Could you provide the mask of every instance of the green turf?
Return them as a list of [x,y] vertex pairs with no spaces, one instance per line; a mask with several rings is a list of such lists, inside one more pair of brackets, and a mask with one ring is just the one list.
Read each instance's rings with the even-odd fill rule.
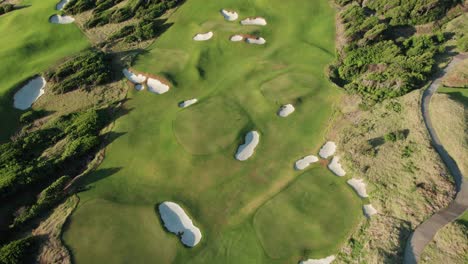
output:
[[54,25],[49,23],[48,20],[51,15],[58,13],[55,9],[55,5],[60,1],[57,0],[23,0],[20,5],[24,5],[27,7],[0,16],[0,36],[2,36],[0,47],[0,60],[2,67],[0,67],[0,118],[2,121],[2,126],[0,130],[0,142],[9,137],[18,124],[18,117],[23,112],[13,108],[13,96],[15,87],[34,75],[39,73],[54,65],[60,59],[73,54],[89,46],[88,42],[76,25]]
[[[278,245],[272,245],[267,251],[263,248],[254,219],[255,212],[276,195],[295,199],[295,195],[288,191],[303,180],[294,181],[301,173],[294,171],[293,165],[296,160],[308,154],[316,153],[323,142],[327,125],[340,92],[329,84],[324,74],[326,65],[334,59],[334,11],[327,0],[303,1],[262,0],[188,0],[168,21],[175,24],[158,39],[149,51],[139,56],[133,68],[140,71],[164,76],[172,83],[170,92],[158,96],[147,91],[137,92],[131,89],[125,106],[130,112],[116,121],[114,132],[123,134],[108,147],[105,160],[98,170],[86,178],[84,183],[91,189],[80,194],[81,202],[71,219],[64,238],[77,263],[102,263],[111,259],[113,263],[140,263],[150,260],[161,263],[293,263],[298,261],[307,249],[312,256],[333,253],[343,243],[345,234],[353,228],[355,220],[340,222],[334,236],[318,238],[310,237],[310,231],[294,235],[303,243],[291,245],[279,258],[273,259],[266,253]],[[326,173],[309,182],[322,188],[304,189],[314,191],[314,196],[329,201],[332,208],[323,208],[328,201],[317,201],[301,213],[303,220],[318,229],[328,230],[329,226],[324,223],[331,219],[353,219],[361,213],[357,196],[351,193],[344,180]],[[185,208],[202,231],[203,237],[199,245],[192,249],[184,248],[177,237],[171,234],[161,235],[155,229],[164,230],[156,213],[143,215],[139,210],[154,211],[155,205],[166,200],[175,201]],[[259,130],[260,142],[253,157],[245,162],[236,161],[234,157],[238,144],[242,143],[246,131],[251,129]],[[242,17],[263,16],[269,21],[266,27],[241,27],[238,22],[225,22],[219,12],[223,8],[236,9]],[[231,34],[257,32],[267,39],[267,43],[264,47],[228,41]],[[287,118],[279,118],[276,114],[282,103],[293,102],[297,111]],[[299,221],[286,214],[275,224],[284,231]],[[214,30],[214,38],[206,42],[192,42],[194,34]],[[200,103],[185,109],[179,109],[178,102],[197,97]],[[340,185],[333,194],[325,184],[330,181]],[[283,204],[289,213],[297,215],[295,204]],[[330,241],[320,245],[312,242],[318,239]],[[128,230],[132,231],[118,231],[116,235],[108,230]],[[154,251],[148,252],[148,247],[155,247]]]

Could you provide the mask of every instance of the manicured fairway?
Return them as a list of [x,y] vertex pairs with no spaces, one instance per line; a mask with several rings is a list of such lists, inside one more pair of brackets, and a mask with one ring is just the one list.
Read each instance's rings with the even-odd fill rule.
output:
[[[162,95],[131,89],[125,107],[131,111],[116,122],[114,131],[123,134],[108,147],[106,158],[98,170],[85,180],[90,190],[80,193],[81,201],[64,234],[64,240],[71,250],[77,263],[146,263],[150,260],[156,263],[297,263],[306,252],[315,258],[334,254],[361,216],[360,201],[343,179],[334,176],[318,163],[311,166],[312,170],[303,175],[293,169],[294,161],[306,155],[316,153],[324,141],[324,135],[339,91],[330,85],[324,75],[325,66],[334,59],[334,13],[327,0],[302,1],[262,0],[189,0],[169,19],[174,25],[155,42],[148,52],[140,55],[132,68],[137,71],[163,76],[172,82],[170,91]],[[204,236],[195,248],[185,248],[176,236],[165,231],[155,210],[158,203],[169,200],[176,202],[188,212]],[[245,133],[253,129],[260,133],[260,142],[253,157],[243,163],[234,159],[238,145],[243,143]],[[243,27],[237,22],[226,22],[219,12],[223,7],[239,12],[240,17],[261,16],[268,20],[267,27]],[[229,37],[235,33],[258,34],[268,40],[265,46],[229,42]],[[270,240],[266,225],[286,236],[284,241],[297,241],[283,249],[278,237],[267,244],[264,240]],[[292,102],[297,110],[287,118],[277,117],[279,106]],[[207,42],[194,42],[192,36],[212,30],[215,36]],[[178,102],[197,97],[198,103],[185,109],[179,109]],[[305,230],[295,229],[299,222],[304,223]],[[305,203],[296,204],[303,198]]]
[[17,126],[19,115],[23,112],[13,108],[13,95],[15,86],[24,81],[28,78],[43,71],[52,66],[60,59],[73,54],[85,48],[89,45],[85,37],[75,25],[53,25],[48,22],[49,17],[56,13],[55,6],[60,0],[25,0],[20,3],[28,7],[0,16],[0,34],[1,38],[0,49],[0,118],[2,121],[2,125],[0,129],[0,141],[5,140]]

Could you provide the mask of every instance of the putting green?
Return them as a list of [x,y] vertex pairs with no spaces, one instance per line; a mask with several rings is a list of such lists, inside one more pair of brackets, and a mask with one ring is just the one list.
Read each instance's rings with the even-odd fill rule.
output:
[[[324,141],[324,134],[340,92],[330,84],[324,74],[325,66],[334,59],[334,12],[328,1],[238,0],[187,0],[167,21],[174,24],[146,52],[140,55],[133,66],[134,70],[163,76],[171,82],[171,90],[163,95],[130,90],[125,106],[130,112],[115,122],[114,131],[122,135],[109,145],[104,162],[97,171],[88,176],[83,184],[92,188],[80,194],[81,201],[64,234],[64,240],[71,250],[77,263],[102,263],[111,259],[113,263],[141,263],[151,259],[159,263],[294,263],[303,258],[305,249],[313,256],[324,257],[337,251],[361,214],[358,197],[349,190],[344,179],[333,176],[317,163],[305,176],[293,169],[294,161],[306,155],[316,153]],[[193,218],[204,236],[195,248],[185,248],[176,236],[165,232],[154,209],[156,204],[169,200],[181,204]],[[257,224],[266,220],[284,235],[301,221],[308,222],[302,233],[294,229],[285,239],[289,241],[297,240],[282,251],[282,242],[265,243],[268,236]],[[260,131],[260,142],[251,158],[243,163],[233,158],[248,129]],[[221,8],[236,10],[242,18],[253,16],[265,16],[268,26],[241,26],[238,22],[226,22],[220,13]],[[229,37],[235,33],[258,34],[267,40],[266,46],[229,42]],[[284,100],[295,103],[296,111],[286,119],[278,117],[277,112]],[[291,189],[308,193],[312,199],[310,209],[296,204],[305,194],[292,194]],[[214,38],[204,42],[192,41],[193,35],[213,30]],[[178,102],[198,97],[198,104],[180,110]],[[329,223],[336,223],[332,235],[328,235]],[[267,212],[281,219],[263,219]],[[107,230],[132,230],[118,231],[119,237]],[[154,213],[142,216],[139,210]],[[305,187],[293,187],[298,184],[312,185]],[[148,247],[155,247],[154,251],[148,253]],[[282,208],[271,208],[276,204]]]
[[89,45],[85,37],[75,24],[66,25],[55,25],[48,22],[50,16],[59,12],[55,10],[55,6],[60,0],[23,0],[20,4],[26,7],[0,16],[0,35],[3,38],[0,45],[0,59],[2,66],[0,70],[0,120],[2,120],[2,127],[0,130],[0,141],[7,139],[18,125],[19,115],[24,112],[13,108],[13,96],[15,86],[23,82],[34,75],[39,73],[54,65],[59,59],[72,55],[85,48]]

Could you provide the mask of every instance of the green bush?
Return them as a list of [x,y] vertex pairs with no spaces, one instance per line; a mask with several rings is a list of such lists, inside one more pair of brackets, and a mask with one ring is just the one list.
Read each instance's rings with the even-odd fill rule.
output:
[[38,244],[38,238],[31,236],[26,238],[14,241],[0,248],[0,264],[16,264],[29,263],[34,257],[36,253]]
[[468,52],[468,35],[466,35],[459,37],[457,40],[457,48],[462,52]]

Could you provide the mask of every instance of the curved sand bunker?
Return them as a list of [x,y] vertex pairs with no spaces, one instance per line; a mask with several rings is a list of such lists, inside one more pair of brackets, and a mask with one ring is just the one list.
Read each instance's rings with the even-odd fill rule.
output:
[[318,161],[319,160],[318,157],[317,157],[313,155],[309,155],[295,162],[295,169],[298,170],[303,170],[309,166],[309,165]]
[[222,8],[221,13],[227,21],[234,21],[238,19],[238,13],[234,11],[230,11],[225,9],[223,9]]
[[238,42],[243,40],[245,38],[241,35],[234,35],[230,37],[230,41],[234,42]]
[[363,179],[359,179],[353,178],[347,181],[347,182],[356,192],[360,197],[364,198],[368,197],[367,191],[366,188],[366,184],[365,184]]
[[265,19],[261,17],[256,17],[254,18],[247,18],[241,21],[241,24],[244,25],[256,25],[263,26],[267,25],[267,23]]
[[335,257],[334,255],[321,259],[309,259],[304,261],[300,261],[299,264],[328,264],[332,263],[335,259]]
[[137,75],[127,69],[123,69],[123,71],[122,71],[126,78],[131,82],[135,84],[141,84],[145,82],[147,78],[147,77],[141,74],[139,74]]
[[295,110],[294,106],[291,104],[287,104],[282,106],[281,107],[278,112],[278,115],[281,117],[286,117],[293,113]]
[[246,134],[245,139],[245,143],[239,146],[237,152],[235,156],[237,160],[241,161],[245,161],[253,155],[254,151],[257,146],[259,142],[259,133],[256,131],[251,131]]
[[363,205],[363,207],[364,215],[368,218],[369,218],[373,215],[377,214],[379,212],[370,204],[366,204],[368,205]]
[[169,91],[169,86],[163,83],[159,80],[151,78],[148,78],[147,82],[148,90],[151,92],[158,94],[163,94]]
[[190,106],[198,102],[198,100],[194,98],[194,99],[187,100],[180,103],[179,106],[181,108],[185,108]]
[[31,106],[40,96],[44,94],[44,88],[46,84],[46,80],[41,76],[39,76],[32,79],[17,92],[15,93],[14,98],[14,107],[21,110],[25,110],[31,107]]
[[193,247],[197,245],[200,241],[202,237],[200,230],[194,225],[192,221],[181,207],[177,204],[173,202],[164,202],[159,205],[159,212],[164,225],[168,231],[182,237],[181,238],[182,243],[189,247]]
[[137,91],[141,91],[145,89],[145,85],[143,84],[137,84],[136,83],[135,88]]
[[53,24],[69,24],[74,22],[76,20],[73,17],[69,16],[54,15],[49,18],[49,22]]
[[322,147],[319,152],[319,156],[325,159],[331,156],[335,153],[336,149],[336,145],[334,142],[330,141],[327,141]]
[[338,156],[334,156],[331,162],[329,163],[328,168],[336,175],[341,177],[345,176],[346,173],[339,162],[339,158],[340,159]]
[[72,0],[61,0],[56,6],[56,10],[63,10],[63,8]]
[[198,41],[205,41],[211,39],[213,36],[213,31],[212,33],[211,31],[206,33],[202,33],[196,34],[193,38],[193,40]]
[[246,42],[250,44],[264,45],[266,42],[266,40],[264,38],[260,37],[255,38],[249,37],[250,38],[246,38]]

